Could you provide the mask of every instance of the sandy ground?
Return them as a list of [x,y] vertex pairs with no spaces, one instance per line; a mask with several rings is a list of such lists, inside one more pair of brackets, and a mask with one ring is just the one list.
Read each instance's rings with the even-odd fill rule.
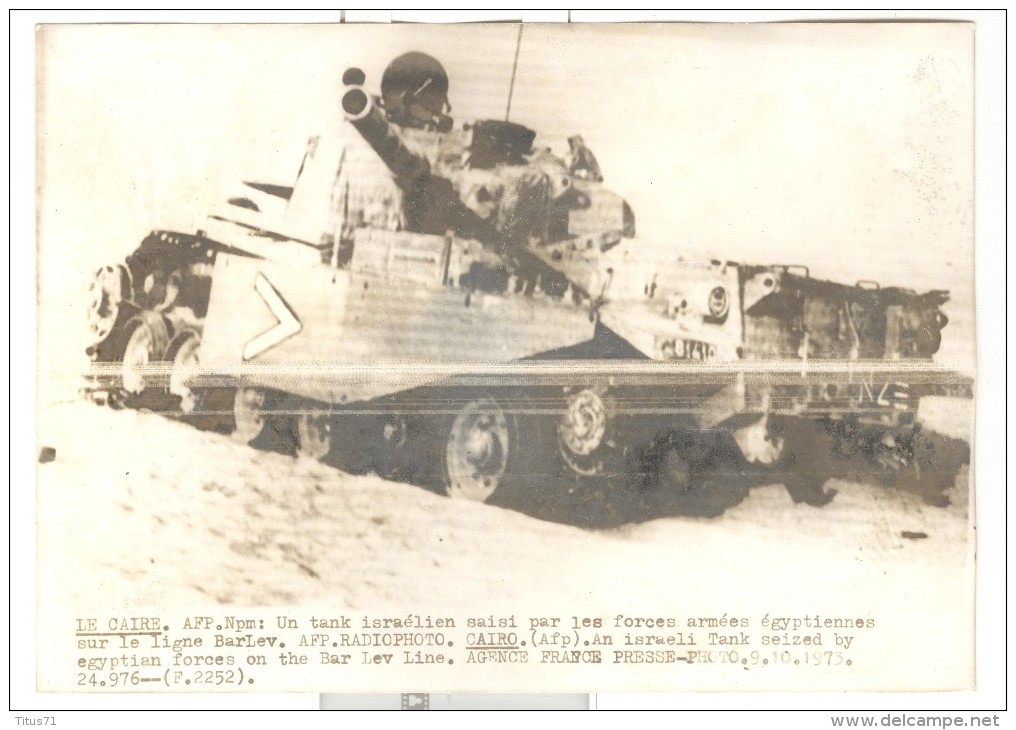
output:
[[[915,493],[886,487],[874,478],[832,478],[827,485],[839,493],[824,509],[794,503],[780,484],[755,479],[742,500],[717,518],[685,517],[674,514],[663,495],[621,505],[609,489],[583,495],[575,486],[552,485],[523,509],[536,514],[449,499],[417,486],[386,481],[372,475],[352,476],[319,463],[246,447],[227,436],[206,432],[150,413],[112,410],[81,402],[44,408],[40,444],[55,449],[55,460],[38,465],[40,589],[76,603],[115,591],[117,606],[182,606],[198,603],[259,606],[325,603],[352,610],[433,602],[436,592],[450,605],[541,597],[605,605],[619,598],[671,602],[660,586],[660,574],[674,564],[704,568],[703,580],[728,567],[754,565],[756,580],[784,582],[788,564],[824,580],[827,573],[813,569],[819,563],[882,574],[884,568],[934,570],[938,580],[962,582],[968,543],[969,491],[965,448],[954,449],[947,507],[931,506]],[[951,423],[970,401],[937,403],[938,419]]]
[[[966,443],[936,436],[944,461],[934,489],[919,494],[848,468],[825,484],[838,493],[821,509],[792,501],[777,475],[762,479],[722,473],[711,481],[736,496],[721,516],[691,517],[678,514],[666,489],[637,494],[608,484],[586,491],[565,480],[534,479],[517,509],[451,499],[419,486],[348,474],[321,463],[254,448],[153,413],[110,409],[75,401],[43,409],[38,474],[38,620],[52,626],[73,626],[74,616],[145,615],[206,616],[259,611],[267,626],[278,614],[404,616],[409,613],[451,617],[462,627],[468,617],[515,615],[524,627],[531,616],[571,617],[662,616],[677,618],[739,616],[749,619],[754,643],[775,631],[762,627],[762,616],[845,618],[874,621],[873,630],[854,631],[850,669],[742,672],[714,664],[680,675],[614,663],[569,666],[538,663],[481,671],[463,663],[442,680],[403,664],[388,672],[333,674],[316,667],[259,678],[258,690],[388,691],[427,680],[444,691],[659,690],[680,686],[687,690],[814,690],[957,689],[973,687],[974,550]],[[40,633],[38,678],[69,683],[76,656],[63,631]],[[838,633],[822,632],[829,650],[837,650]],[[969,409],[968,401],[939,406],[945,412]]]

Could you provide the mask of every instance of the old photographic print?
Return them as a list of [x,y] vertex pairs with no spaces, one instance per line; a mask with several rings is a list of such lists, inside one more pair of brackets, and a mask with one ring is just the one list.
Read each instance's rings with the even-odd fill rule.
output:
[[57,692],[404,691],[956,690],[974,686],[973,399],[975,377],[973,235],[973,25],[965,23],[586,25],[45,25],[38,32],[39,257],[38,689]]

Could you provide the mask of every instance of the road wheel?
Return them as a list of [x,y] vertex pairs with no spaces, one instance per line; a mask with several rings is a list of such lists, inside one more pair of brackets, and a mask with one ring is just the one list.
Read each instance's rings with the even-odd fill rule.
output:
[[[793,501],[816,507],[821,507],[831,502],[837,493],[836,489],[826,489],[825,485],[834,467],[834,459],[843,458],[847,452],[839,449],[852,449],[856,441],[854,433],[841,433],[828,437],[825,426],[821,422],[800,418],[786,420],[784,427],[785,442],[780,460],[777,465],[784,479],[784,485]],[[853,423],[844,421],[852,432]]]
[[173,341],[167,351],[166,357],[171,363],[169,382],[169,390],[170,394],[179,398],[179,408],[185,415],[201,410],[202,390],[191,387],[190,380],[200,367],[200,359],[199,352],[201,341],[196,332],[185,332],[178,335]]
[[615,455],[610,443],[609,430],[609,419],[613,405],[605,387],[588,387],[570,394],[563,413],[557,424],[557,443],[559,456],[569,471],[581,477],[592,477],[604,474],[612,465]]
[[170,342],[168,328],[162,317],[153,312],[143,312],[127,323],[126,330],[127,334],[120,369],[121,388],[130,396],[137,396],[154,385],[149,365],[162,360]]
[[258,388],[244,388],[236,389],[233,405],[233,413],[235,424],[234,436],[243,443],[249,444],[263,433],[268,419],[269,407],[269,395],[265,390]]
[[681,453],[671,444],[667,444],[660,454],[658,464],[659,480],[681,500],[686,500],[691,498],[700,491],[701,487],[701,475],[694,470],[687,456]]
[[657,469],[658,499],[679,514],[691,516],[710,517],[719,516],[730,506],[737,503],[743,496],[740,490],[729,484],[718,484],[715,473],[722,456],[714,435],[707,433],[675,433],[657,442],[651,449],[649,460]]
[[227,435],[235,432],[235,391],[225,387],[213,387],[198,390],[197,405],[193,411],[183,414],[183,420],[202,431],[211,431]]
[[322,460],[330,453],[332,445],[332,418],[329,413],[317,411],[299,412],[294,416],[297,429],[297,438],[296,449],[297,455],[316,461]]
[[195,376],[200,370],[200,335],[194,331],[188,330],[179,333],[168,346],[165,357],[170,363],[168,392],[173,400],[168,405],[169,409],[177,407],[181,419],[199,429],[227,434],[234,430],[234,420],[233,415],[235,394],[232,389],[224,387],[196,387],[193,382]]
[[398,480],[407,476],[406,472],[410,467],[409,445],[411,428],[409,419],[403,414],[392,414],[379,417],[376,435],[373,442],[374,468],[377,474],[385,479]]
[[782,455],[786,440],[783,434],[783,425],[781,420],[767,413],[756,420],[733,431],[732,436],[746,462],[764,465],[772,465],[778,463]]
[[366,474],[373,466],[373,452],[375,420],[373,416],[343,412],[333,414],[329,425],[331,432],[330,439],[331,443],[330,462],[346,473],[356,475]]
[[454,418],[449,429],[444,452],[444,473],[446,484],[446,491],[449,496],[476,501],[488,501],[497,491],[508,473],[510,462],[515,448],[513,426],[499,405],[489,397],[482,397],[468,402]]

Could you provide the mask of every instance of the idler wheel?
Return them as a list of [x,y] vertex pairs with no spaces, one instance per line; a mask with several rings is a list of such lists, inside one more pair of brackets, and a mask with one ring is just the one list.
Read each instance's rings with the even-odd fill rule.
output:
[[130,279],[126,267],[122,265],[111,265],[98,269],[89,287],[88,321],[92,344],[103,343],[113,331],[121,312],[124,301],[124,293],[130,291]]
[[508,418],[497,403],[485,396],[468,402],[455,417],[450,427],[444,454],[444,471],[446,483],[446,491],[449,496],[476,501],[487,501],[495,494],[507,474],[511,454],[515,447]]
[[168,327],[160,315],[150,311],[146,311],[129,321],[125,329],[128,334],[125,343],[120,372],[122,389],[129,395],[139,395],[153,385],[150,364],[161,360],[168,347],[169,337]]

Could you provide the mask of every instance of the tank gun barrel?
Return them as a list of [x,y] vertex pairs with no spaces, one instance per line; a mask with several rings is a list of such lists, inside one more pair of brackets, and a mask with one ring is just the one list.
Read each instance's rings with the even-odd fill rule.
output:
[[396,127],[389,122],[373,100],[360,85],[348,86],[342,97],[342,106],[347,119],[379,156],[394,175],[401,180],[417,181],[430,177],[430,163],[425,157],[409,149],[405,144]]

